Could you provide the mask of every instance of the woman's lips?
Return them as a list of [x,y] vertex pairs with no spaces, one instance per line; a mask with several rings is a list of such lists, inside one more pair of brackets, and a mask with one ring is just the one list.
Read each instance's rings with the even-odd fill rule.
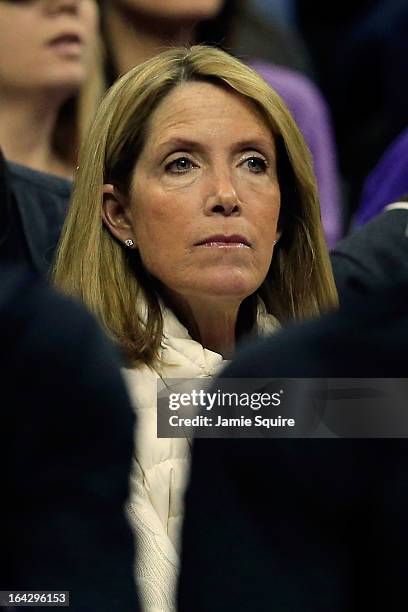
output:
[[244,237],[240,235],[233,235],[229,236],[223,235],[215,235],[204,239],[196,244],[196,246],[201,246],[209,248],[250,248],[250,244],[248,240]]
[[49,42],[47,46],[55,50],[64,55],[81,55],[83,48],[83,42],[80,36],[73,34],[68,34],[63,34],[53,39]]
[[243,243],[227,242],[228,243],[222,242],[209,242],[198,246],[206,247],[208,248],[212,247],[219,248],[249,248],[249,246]]

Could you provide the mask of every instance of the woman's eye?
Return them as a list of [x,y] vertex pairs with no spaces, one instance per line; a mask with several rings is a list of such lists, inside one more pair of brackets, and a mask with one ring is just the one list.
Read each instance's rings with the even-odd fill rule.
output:
[[179,157],[166,165],[166,171],[177,174],[181,174],[185,173],[189,171],[193,168],[193,163],[189,158],[185,157]]
[[267,162],[262,158],[254,156],[252,156],[246,159],[245,159],[243,163],[246,164],[247,168],[252,172],[257,173],[261,173],[266,171],[267,167]]

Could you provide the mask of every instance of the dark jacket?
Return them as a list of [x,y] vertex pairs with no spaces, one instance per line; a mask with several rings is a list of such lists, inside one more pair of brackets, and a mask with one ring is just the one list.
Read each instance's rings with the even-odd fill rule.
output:
[[[408,534],[408,442],[402,439],[195,439],[190,484],[187,492],[178,611],[213,612],[355,612],[365,610],[399,611],[406,595]],[[223,378],[302,377],[407,377],[408,313],[408,283],[403,281],[373,295],[351,302],[340,312],[280,332],[268,339],[257,342],[242,352],[223,373]]]
[[113,350],[104,338],[93,319],[82,307],[56,294],[27,272],[2,267],[0,271],[1,287],[0,293],[1,443],[2,497],[0,527],[1,554],[0,590],[44,590],[71,591],[71,608],[74,612],[113,611],[137,612],[138,606],[133,577],[134,550],[132,537],[123,509],[128,493],[128,479],[132,455],[134,418]]
[[401,209],[386,210],[337,244],[330,254],[336,284],[341,302],[352,298],[356,295],[374,291],[383,285],[392,282],[393,278],[404,277],[408,278],[408,209]]

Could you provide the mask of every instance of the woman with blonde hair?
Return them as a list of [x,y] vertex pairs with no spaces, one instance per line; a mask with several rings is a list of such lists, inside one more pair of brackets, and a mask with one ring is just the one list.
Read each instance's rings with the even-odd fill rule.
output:
[[98,15],[96,2],[92,0],[36,0],[32,2],[0,2],[0,144],[7,159],[34,169],[66,178],[72,178],[76,162],[77,148],[83,131],[87,127],[96,107],[96,99],[101,92],[102,82],[94,80],[92,69],[97,62],[98,50],[97,21]]
[[65,292],[83,299],[124,353],[127,368],[125,372],[138,416],[138,423],[129,514],[138,538],[137,579],[145,610],[173,610],[179,535],[183,512],[182,501],[190,453],[188,440],[156,438],[156,410],[157,382],[170,378],[196,378],[213,376],[234,353],[236,342],[246,335],[270,332],[286,321],[301,320],[336,306],[337,297],[322,229],[310,154],[298,129],[282,100],[255,72],[221,50],[199,46],[168,50],[129,71],[107,92],[81,151],[74,191],[55,266],[55,284]]
[[[105,49],[105,74],[107,82],[110,86],[120,75],[153,56],[165,48],[184,45],[205,44],[222,48],[249,64],[282,98],[291,112],[311,152],[318,188],[323,227],[329,247],[336,243],[342,235],[342,207],[336,158],[336,145],[328,106],[322,94],[312,81],[304,74],[297,72],[300,67],[299,61],[294,63],[296,43],[292,33],[287,40],[281,28],[270,28],[264,20],[257,18],[251,1],[238,0],[161,0],[101,0],[100,5],[102,37]],[[257,36],[248,38],[249,32],[256,32]],[[306,57],[303,51],[302,60]]]

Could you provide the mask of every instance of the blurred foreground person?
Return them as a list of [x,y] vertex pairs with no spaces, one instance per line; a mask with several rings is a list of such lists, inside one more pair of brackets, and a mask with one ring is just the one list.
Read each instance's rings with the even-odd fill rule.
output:
[[167,50],[126,73],[106,94],[82,150],[74,191],[55,266],[55,282],[64,292],[79,297],[93,310],[126,356],[126,375],[139,417],[129,513],[140,543],[136,574],[145,610],[173,610],[180,527],[182,522],[184,485],[190,458],[190,445],[187,439],[156,438],[157,389],[169,387],[166,378],[207,378],[213,376],[234,353],[236,345],[244,336],[270,333],[287,320],[300,320],[337,307],[337,296],[321,224],[316,185],[309,152],[296,125],[282,100],[254,71],[221,50],[200,46]]
[[101,611],[138,612],[138,605],[132,571],[134,553],[133,538],[123,510],[129,488],[128,481],[132,452],[134,419],[114,353],[90,315],[81,307],[49,290],[33,276],[20,269],[1,266],[0,271],[0,358],[2,387],[1,430],[2,501],[0,531],[2,562],[0,590],[37,590],[70,591],[70,609],[76,612]]
[[[408,511],[408,441],[404,439],[264,439],[194,440],[191,481],[186,496],[186,513],[183,534],[178,612],[265,612],[359,612],[363,610],[398,612],[406,596],[408,533],[407,515]],[[253,345],[242,352],[222,374],[223,378],[302,378],[407,377],[408,313],[408,277],[403,275],[392,284],[348,302],[342,310],[318,320],[291,327]]]

